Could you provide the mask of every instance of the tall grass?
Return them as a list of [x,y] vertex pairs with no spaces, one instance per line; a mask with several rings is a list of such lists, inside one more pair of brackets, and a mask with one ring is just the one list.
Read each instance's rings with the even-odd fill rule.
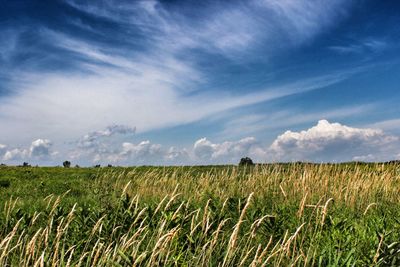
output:
[[206,168],[197,167],[132,169],[114,169],[99,173],[87,191],[96,196],[96,205],[82,203],[71,205],[63,202],[70,192],[60,195],[50,195],[40,201],[42,209],[31,212],[20,208],[22,200],[12,198],[4,204],[0,226],[0,266],[387,266],[400,264],[400,223],[398,219],[400,214],[399,194],[400,168],[395,165],[379,165],[276,164],[249,168],[226,167]]

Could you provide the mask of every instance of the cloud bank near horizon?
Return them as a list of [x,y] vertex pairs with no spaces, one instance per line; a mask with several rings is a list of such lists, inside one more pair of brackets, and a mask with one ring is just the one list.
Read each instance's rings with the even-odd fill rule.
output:
[[284,162],[301,161],[324,162],[365,161],[384,161],[400,159],[400,137],[387,134],[379,129],[350,127],[339,123],[331,123],[326,120],[320,120],[316,125],[308,129],[297,132],[289,130],[281,134],[268,146],[258,141],[253,137],[248,137],[235,141],[226,141],[219,143],[214,143],[206,138],[201,138],[194,142],[193,146],[184,148],[168,147],[146,140],[135,143],[126,140],[116,146],[116,136],[132,139],[135,129],[119,125],[114,125],[102,130],[92,132],[84,136],[77,142],[72,144],[68,155],[61,155],[55,151],[52,142],[46,139],[34,140],[29,148],[9,148],[5,145],[0,145],[0,150],[3,161],[14,163],[23,160],[41,160],[45,159],[49,162],[60,162],[64,160],[70,160],[77,163],[91,164],[140,165],[193,165],[216,164],[236,164],[243,157],[248,156],[257,162]]

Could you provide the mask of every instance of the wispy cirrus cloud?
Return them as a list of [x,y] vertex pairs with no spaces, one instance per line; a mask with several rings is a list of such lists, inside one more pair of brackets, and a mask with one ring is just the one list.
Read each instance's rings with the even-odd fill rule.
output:
[[[31,133],[45,131],[55,135],[61,134],[66,129],[73,135],[78,135],[83,131],[87,131],[93,128],[100,128],[105,124],[112,124],[116,121],[125,125],[135,124],[141,132],[162,127],[184,123],[192,122],[219,112],[230,109],[262,102],[294,94],[322,88],[336,82],[342,81],[347,75],[338,77],[317,83],[313,80],[263,91],[240,96],[231,96],[227,93],[199,94],[194,97],[186,97],[177,95],[167,87],[163,89],[160,86],[129,88],[131,84],[137,84],[136,80],[124,75],[117,75],[110,78],[112,71],[107,78],[94,77],[81,79],[79,76],[72,79],[61,79],[57,77],[50,77],[35,88],[30,87],[24,94],[4,102],[0,109],[8,120],[7,124],[14,127],[4,130],[3,134],[16,128],[22,128],[32,122],[30,129]],[[152,90],[161,98],[155,98],[145,93]],[[67,129],[70,124],[74,125],[73,129]],[[141,85],[151,86],[151,83],[145,83]],[[191,109],[197,105],[198,109]],[[157,90],[163,90],[160,94]]]
[[360,54],[358,55],[369,53],[376,53],[381,52],[388,48],[390,45],[386,40],[380,39],[370,39],[372,38],[364,40],[358,41],[345,45],[340,45],[330,46],[329,49],[336,52],[340,54]]
[[394,119],[389,119],[376,122],[368,125],[368,127],[382,129],[386,131],[393,131],[399,133],[400,133],[400,118],[396,118]]
[[218,53],[231,57],[236,53],[243,53],[247,50],[262,43],[268,43],[268,52],[288,44],[285,40],[290,40],[291,45],[297,45],[308,40],[331,26],[336,22],[346,16],[347,10],[353,5],[348,1],[320,1],[312,3],[305,1],[266,1],[258,0],[242,2],[222,3],[210,1],[204,1],[202,5],[198,5],[195,13],[176,12],[176,5],[153,0],[136,2],[104,1],[100,3],[84,4],[71,0],[67,2],[72,6],[93,15],[105,18],[111,21],[135,27],[153,43],[160,48],[166,49],[175,52],[180,52],[187,49],[201,49],[213,54]]

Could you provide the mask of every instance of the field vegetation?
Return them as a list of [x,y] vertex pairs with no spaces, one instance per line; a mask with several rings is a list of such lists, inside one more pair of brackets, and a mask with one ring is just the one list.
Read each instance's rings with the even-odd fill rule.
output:
[[400,266],[400,164],[315,164],[293,163],[246,166],[150,167],[123,168],[119,167],[92,168],[30,167],[0,167],[0,203],[3,208],[0,214],[0,266]]

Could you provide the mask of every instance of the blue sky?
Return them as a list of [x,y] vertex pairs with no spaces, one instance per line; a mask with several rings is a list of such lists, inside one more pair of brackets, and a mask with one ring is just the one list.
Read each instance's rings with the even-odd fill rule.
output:
[[250,156],[260,162],[303,160],[320,162],[357,160],[374,161],[400,158],[400,115],[398,104],[400,97],[399,83],[400,71],[400,4],[396,1],[311,1],[289,0],[209,1],[76,1],[15,1],[0,3],[0,161],[9,164],[18,164],[25,160],[35,164],[56,165],[67,159],[82,165],[101,164],[129,165],[156,164],[178,165],[182,164],[237,163],[242,156]]

